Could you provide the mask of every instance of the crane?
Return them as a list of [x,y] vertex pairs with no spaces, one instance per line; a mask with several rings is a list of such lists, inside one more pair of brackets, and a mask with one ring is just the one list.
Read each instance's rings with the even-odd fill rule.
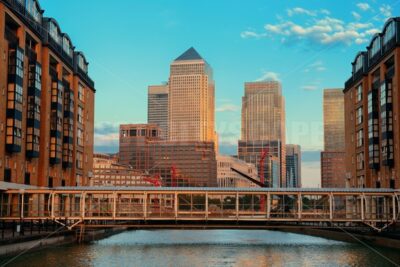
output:
[[[259,164],[260,174],[259,172],[260,182],[261,184],[265,185],[264,165],[265,158],[268,156],[268,151],[269,153],[268,147],[267,147],[261,151],[261,154]],[[265,196],[262,195],[260,201],[260,207],[261,211],[264,211],[265,207]]]
[[143,180],[150,183],[154,186],[157,187],[161,187],[162,185],[161,178],[159,174],[156,175],[152,177],[144,177]]
[[176,187],[177,185],[177,170],[174,164],[173,166],[172,164],[171,169],[171,185],[172,187]]

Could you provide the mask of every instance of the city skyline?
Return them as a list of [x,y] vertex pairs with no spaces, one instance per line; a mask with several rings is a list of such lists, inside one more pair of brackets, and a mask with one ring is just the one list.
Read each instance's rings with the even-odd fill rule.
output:
[[[352,66],[344,67],[342,62],[351,62],[358,51],[364,49],[373,33],[382,29],[385,18],[392,15],[393,1],[375,3],[371,1],[323,3],[280,2],[276,3],[252,3],[244,6],[237,2],[225,2],[213,3],[211,9],[207,3],[187,4],[172,2],[168,7],[152,2],[141,4],[126,2],[110,7],[98,7],[96,14],[91,14],[92,3],[79,3],[80,10],[88,16],[78,22],[67,14],[73,4],[55,3],[44,0],[42,4],[46,7],[46,13],[54,15],[79,46],[89,51],[87,55],[91,64],[91,72],[99,88],[96,100],[96,132],[95,137],[96,151],[118,150],[118,124],[126,122],[146,122],[146,105],[147,85],[164,82],[168,76],[168,66],[175,56],[191,46],[195,46],[213,67],[215,73],[216,89],[216,129],[219,134],[221,151],[229,154],[236,149],[236,141],[240,135],[240,109],[241,89],[244,82],[267,77],[281,80],[287,102],[287,142],[300,144],[305,152],[305,176],[319,177],[319,155],[323,142],[322,119],[322,87],[342,87]],[[78,27],[88,31],[98,25],[102,28],[102,35],[92,32],[81,36],[74,30]],[[328,30],[327,23],[336,28],[326,32],[329,39],[319,41],[321,33],[315,29]],[[197,14],[208,10],[209,19],[203,22]],[[111,13],[111,19],[102,23],[98,18]],[[120,36],[126,38],[124,43],[113,42]],[[224,24],[230,23],[231,27],[220,26],[221,13]],[[116,48],[112,53],[103,53],[116,44]],[[160,16],[143,16],[151,12]],[[278,16],[266,16],[267,11]],[[139,16],[130,16],[125,13],[135,13]],[[277,29],[281,29],[285,36],[281,35]],[[146,23],[146,30],[141,26]],[[237,20],[238,15],[244,19]],[[226,7],[230,10],[222,12]]]

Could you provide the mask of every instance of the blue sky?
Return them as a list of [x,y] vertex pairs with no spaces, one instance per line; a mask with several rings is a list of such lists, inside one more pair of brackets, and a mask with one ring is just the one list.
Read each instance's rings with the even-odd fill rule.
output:
[[217,130],[220,136],[221,151],[232,154],[240,134],[240,113],[244,82],[265,79],[278,79],[282,82],[286,103],[287,143],[299,143],[306,152],[303,177],[307,176],[314,184],[318,183],[319,171],[319,152],[323,146],[322,111],[322,88],[342,88],[345,81],[351,74],[351,62],[359,50],[365,49],[374,33],[381,30],[386,19],[391,16],[398,16],[400,1],[354,1],[350,0],[322,1],[313,0],[303,1],[244,1],[232,0],[184,1],[180,0],[140,1],[71,0],[67,1],[41,0],[41,4],[46,16],[55,17],[64,32],[68,33],[77,49],[84,51],[89,63],[89,73],[96,83],[95,140],[96,149],[103,152],[108,151],[112,152],[118,150],[118,124],[123,123],[147,122],[147,86],[168,80],[170,62],[192,45],[213,67],[216,89]]

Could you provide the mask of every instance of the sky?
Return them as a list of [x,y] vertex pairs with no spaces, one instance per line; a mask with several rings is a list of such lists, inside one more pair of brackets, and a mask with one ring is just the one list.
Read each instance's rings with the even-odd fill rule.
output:
[[213,68],[216,88],[216,128],[219,135],[221,153],[236,154],[237,141],[240,137],[241,103],[245,82],[269,79],[281,81],[286,102],[287,143],[300,144],[303,152],[302,177],[304,186],[318,186],[320,182],[320,170],[319,155],[323,147],[322,94],[324,88],[343,88],[345,81],[351,76],[351,64],[358,51],[365,50],[373,34],[382,30],[384,23],[388,17],[399,16],[400,0],[379,1],[375,0],[324,0],[296,0],[264,1],[214,0],[192,1],[174,0],[144,1],[122,0],[117,1],[93,0],[72,0],[66,1],[40,0],[41,5],[47,17],[53,17],[59,22],[62,31],[68,33],[77,49],[83,51],[89,62],[89,74],[96,84],[95,115],[95,151],[100,152],[118,152],[118,128],[120,123],[145,123],[147,119],[147,85],[159,84],[168,80],[170,63],[192,45]]

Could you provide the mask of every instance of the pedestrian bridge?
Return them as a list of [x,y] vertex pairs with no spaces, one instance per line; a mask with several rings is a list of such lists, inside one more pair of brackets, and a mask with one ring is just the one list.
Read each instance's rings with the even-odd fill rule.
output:
[[197,225],[219,223],[237,224],[278,225],[298,224],[303,225],[316,224],[329,226],[335,224],[346,226],[353,225],[366,225],[380,231],[399,221],[400,217],[400,190],[382,189],[299,189],[283,188],[279,189],[263,188],[188,188],[178,187],[174,188],[152,187],[59,187],[50,189],[5,189],[0,192],[0,215],[2,221],[23,221],[52,220],[71,228],[80,225],[97,225],[108,226],[122,225],[134,227],[141,224],[158,226],[162,223],[179,225],[181,223]]

